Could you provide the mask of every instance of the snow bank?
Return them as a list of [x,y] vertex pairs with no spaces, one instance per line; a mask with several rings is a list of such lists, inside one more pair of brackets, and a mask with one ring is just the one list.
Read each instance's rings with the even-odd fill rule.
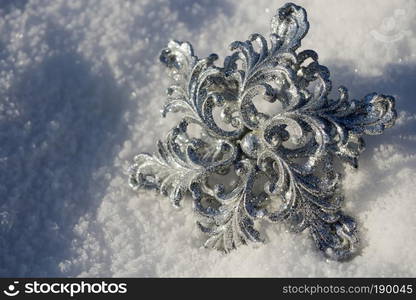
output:
[[358,171],[347,169],[345,209],[358,219],[363,247],[359,256],[347,263],[326,262],[315,250],[307,234],[294,235],[277,226],[267,226],[268,243],[259,247],[247,246],[226,255],[201,248],[203,240],[194,223],[189,205],[178,211],[173,209],[168,201],[151,192],[135,193],[128,188],[126,171],[129,162],[137,152],[153,150],[156,139],[161,138],[174,123],[173,119],[159,119],[159,109],[164,100],[167,78],[157,62],[159,51],[172,38],[191,41],[200,57],[216,51],[223,58],[231,41],[246,39],[251,32],[268,33],[270,18],[283,1],[255,0],[236,1],[146,0],[137,1],[61,0],[7,1],[0,2],[0,196],[0,276],[416,276],[416,180],[414,175],[416,170],[416,104],[412,102],[416,75],[416,35],[416,4],[413,0],[380,1],[296,1],[307,9],[311,28],[302,48],[312,48],[320,54],[320,61],[330,68],[335,87],[344,83],[355,98],[373,91],[391,94],[397,97],[398,123],[382,136],[370,137]]

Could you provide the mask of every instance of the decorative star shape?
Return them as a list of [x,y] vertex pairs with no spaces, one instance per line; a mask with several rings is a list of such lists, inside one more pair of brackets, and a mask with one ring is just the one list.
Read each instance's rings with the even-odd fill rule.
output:
[[[309,28],[305,10],[289,2],[278,10],[271,22],[270,45],[261,34],[252,34],[246,42],[234,41],[230,47],[233,53],[225,59],[222,67],[213,64],[218,58],[215,53],[202,60],[195,56],[192,46],[187,42],[170,41],[159,58],[167,67],[173,84],[168,88],[168,99],[163,109],[163,117],[169,112],[181,112],[184,118],[169,132],[165,142],[159,141],[157,155],[139,154],[134,158],[129,181],[133,188],[155,189],[170,198],[174,206],[179,206],[186,196],[193,198],[193,207],[198,219],[197,223],[202,232],[209,236],[205,246],[227,251],[249,242],[259,242],[265,240],[257,228],[261,220],[286,223],[292,231],[300,232],[308,228],[317,248],[331,259],[345,260],[358,251],[358,240],[355,220],[341,212],[342,197],[340,172],[333,166],[335,158],[358,168],[358,156],[364,149],[363,135],[377,135],[393,125],[396,118],[393,97],[372,93],[359,100],[350,100],[345,87],[339,87],[339,99],[330,99],[331,83],[328,69],[318,63],[318,54],[311,50],[296,52]],[[256,105],[256,99],[276,104],[276,113],[260,111]],[[189,126],[199,129],[190,133]]]

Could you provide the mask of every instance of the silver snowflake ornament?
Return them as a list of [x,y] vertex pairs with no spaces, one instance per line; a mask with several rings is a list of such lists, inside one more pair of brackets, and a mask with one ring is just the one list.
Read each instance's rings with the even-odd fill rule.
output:
[[[170,112],[181,112],[184,118],[169,132],[165,142],[158,141],[156,155],[140,154],[136,156],[130,170],[130,184],[133,188],[157,189],[161,194],[169,197],[174,206],[179,207],[183,198],[192,198],[198,227],[209,237],[204,245],[227,252],[243,244],[265,241],[258,229],[261,219],[272,223],[283,222],[293,231],[301,232],[308,228],[318,249],[331,259],[344,260],[356,253],[358,248],[356,222],[341,211],[342,196],[341,173],[334,165],[335,159],[357,167],[359,154],[364,150],[363,135],[377,135],[393,125],[396,118],[393,97],[372,93],[359,100],[350,100],[345,87],[340,87],[338,99],[330,99],[331,83],[328,69],[318,63],[318,56],[313,50],[297,51],[309,27],[305,10],[289,2],[278,10],[271,22],[270,44],[261,34],[252,34],[246,42],[235,41],[230,46],[232,54],[226,57],[222,67],[214,64],[218,57],[214,54],[201,60],[196,56],[191,45],[186,42],[170,41],[166,49],[162,50],[160,60],[168,69],[173,84],[168,88],[168,99],[162,110],[163,117]],[[275,112],[261,111],[256,101],[266,101],[275,105]]]

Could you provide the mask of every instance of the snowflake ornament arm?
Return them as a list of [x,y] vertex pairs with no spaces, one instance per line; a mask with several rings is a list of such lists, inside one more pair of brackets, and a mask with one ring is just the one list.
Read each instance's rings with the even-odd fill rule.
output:
[[[340,173],[335,170],[332,162],[337,159],[358,168],[358,158],[364,147],[362,136],[380,134],[395,123],[394,97],[370,93],[361,100],[349,100],[347,88],[339,87],[339,99],[330,99],[331,83],[328,69],[318,63],[318,55],[312,50],[296,52],[309,28],[305,10],[289,2],[278,10],[271,23],[270,45],[261,34],[252,34],[246,42],[234,41],[230,47],[233,53],[225,59],[222,67],[215,66],[216,54],[203,59],[196,57],[190,44],[186,42],[171,41],[161,54],[160,60],[168,69],[173,84],[168,88],[168,99],[162,111],[163,116],[170,112],[181,112],[183,117],[180,123],[170,131],[165,142],[158,142],[158,153],[154,155],[139,154],[131,167],[130,184],[134,189],[144,188],[155,189],[170,198],[174,206],[180,206],[181,200],[188,195],[192,198],[200,229],[209,236],[205,246],[227,251],[249,242],[259,242],[264,240],[257,228],[260,218],[273,223],[283,222],[298,233],[308,228],[318,249],[331,259],[343,260],[352,256],[359,248],[355,221],[341,211],[342,198]],[[279,112],[272,114],[258,112],[253,99],[259,98],[279,106]],[[190,123],[200,129],[199,137],[192,137],[188,131]]]

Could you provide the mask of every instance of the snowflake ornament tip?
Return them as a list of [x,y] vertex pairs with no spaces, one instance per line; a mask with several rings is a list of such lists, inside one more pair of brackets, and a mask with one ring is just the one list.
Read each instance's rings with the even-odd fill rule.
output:
[[[356,222],[341,211],[342,196],[341,175],[334,167],[334,160],[338,159],[358,168],[358,158],[364,147],[363,135],[380,135],[385,128],[393,126],[396,116],[393,97],[372,93],[359,100],[350,100],[346,87],[340,87],[338,99],[330,99],[331,83],[328,69],[318,63],[318,54],[312,50],[296,51],[309,28],[305,9],[289,2],[278,10],[271,22],[270,44],[261,34],[252,34],[246,42],[236,41],[230,45],[232,54],[224,59],[223,67],[215,64],[218,57],[215,53],[201,60],[195,55],[192,46],[188,42],[170,41],[160,56],[160,61],[167,67],[172,84],[167,90],[168,99],[162,110],[162,115],[172,112],[184,114],[180,123],[169,132],[165,141],[158,141],[156,155],[138,154],[131,167],[130,184],[134,189],[154,189],[169,197],[174,206],[179,206],[185,197],[192,199],[198,227],[209,237],[204,245],[227,252],[249,242],[263,242],[264,238],[258,229],[260,219],[273,223],[284,222],[296,233],[309,229],[317,248],[330,258],[336,260],[346,260],[358,251]],[[255,103],[258,98],[278,107],[277,113],[261,112]],[[199,129],[196,134],[189,131],[190,125]]]

